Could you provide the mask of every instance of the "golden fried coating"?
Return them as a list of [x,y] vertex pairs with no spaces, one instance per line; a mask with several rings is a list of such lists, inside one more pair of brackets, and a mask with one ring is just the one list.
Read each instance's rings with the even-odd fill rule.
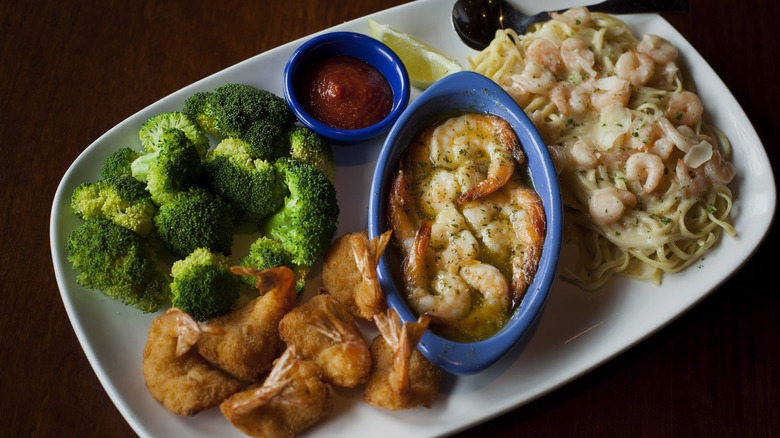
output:
[[336,239],[324,256],[322,276],[323,286],[334,298],[340,302],[351,315],[371,321],[374,314],[383,313],[386,308],[386,301],[376,276],[376,266],[390,239],[390,231],[372,240],[368,240],[368,231],[345,234]]
[[291,270],[285,267],[268,269],[264,271],[248,268],[232,267],[233,272],[242,275],[250,275],[258,278],[258,288],[262,295],[240,308],[212,320],[208,324],[225,331],[225,335],[217,336],[204,335],[195,346],[201,355],[238,379],[250,382],[256,382],[272,367],[273,361],[284,350],[284,345],[279,337],[278,325],[284,315],[294,307],[296,296],[294,275]]
[[269,438],[289,438],[306,429],[325,416],[332,410],[334,401],[334,392],[331,386],[321,380],[319,367],[313,363],[302,359],[297,353],[294,346],[290,346],[276,362],[273,369],[263,385],[235,394],[220,405],[220,409],[225,417],[237,428],[249,436]]
[[289,345],[294,345],[304,359],[317,363],[321,368],[324,381],[342,387],[353,387],[367,380],[371,369],[371,356],[367,345],[354,320],[333,297],[327,294],[319,294],[285,315],[279,326],[280,337]]
[[385,409],[400,410],[430,405],[438,395],[441,378],[441,369],[432,364],[416,347],[430,320],[423,316],[415,323],[401,323],[397,313],[392,309],[388,309],[388,313],[374,316],[381,333],[373,342],[370,349],[374,366],[370,377],[365,386],[363,401],[368,404]]
[[148,340],[143,352],[142,370],[147,387],[152,396],[171,412],[180,415],[193,415],[203,410],[216,406],[231,395],[239,391],[244,387],[244,383],[215,368],[194,350],[181,350],[181,354],[177,356],[177,347],[180,329],[180,319],[189,317],[179,309],[172,308],[153,320],[148,335]]

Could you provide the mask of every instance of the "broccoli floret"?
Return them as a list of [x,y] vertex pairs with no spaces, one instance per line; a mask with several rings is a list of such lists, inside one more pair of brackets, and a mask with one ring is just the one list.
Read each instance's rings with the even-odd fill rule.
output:
[[172,265],[171,274],[174,279],[171,283],[172,305],[192,316],[195,320],[204,322],[229,311],[233,303],[238,299],[240,294],[241,278],[230,271],[231,263],[230,258],[222,254],[212,252],[205,248],[198,248],[182,260],[177,261]]
[[280,158],[275,162],[275,166],[283,177],[285,185],[291,194],[286,198],[283,208],[270,216],[261,223],[261,233],[281,243],[285,249],[293,255],[292,262],[300,266],[311,266],[321,257],[330,245],[332,237],[336,230],[339,212],[335,188],[323,173],[314,167],[289,158]]
[[280,157],[289,155],[290,149],[288,142],[286,141],[284,129],[278,126],[262,120],[253,123],[238,137],[247,143],[247,151],[252,159],[260,159],[268,161],[272,161]]
[[184,191],[196,183],[201,171],[201,159],[196,147],[189,139],[184,132],[178,129],[167,129],[159,138],[156,151],[145,154],[134,161],[131,165],[133,177],[147,183],[147,190],[151,193],[152,199],[157,205],[162,205],[172,200],[179,192]]
[[129,176],[119,176],[101,180],[95,183],[83,183],[74,190],[71,200],[71,207],[74,213],[79,217],[86,220],[97,219],[106,219],[131,230],[145,238],[154,227],[153,221],[157,209],[143,183]]
[[132,176],[131,163],[138,158],[142,154],[128,147],[125,147],[113,152],[108,156],[101,169],[101,178],[105,179],[118,176]]
[[182,112],[167,112],[155,116],[146,121],[141,127],[139,133],[139,137],[146,153],[156,152],[157,146],[166,130],[171,129],[178,129],[184,132],[189,140],[195,145],[201,158],[204,158],[210,146],[209,140],[204,131],[199,125],[191,120],[187,115]]
[[314,166],[324,173],[332,183],[335,176],[335,162],[333,150],[325,138],[308,128],[303,126],[294,126],[287,133],[290,146],[290,157],[298,161]]
[[247,151],[247,145],[245,141],[230,138],[224,140],[212,150],[203,164],[204,175],[210,189],[230,204],[234,211],[234,220],[236,224],[249,221],[256,222],[281,208],[284,202],[287,191],[281,176],[273,164],[263,160],[253,160]]
[[120,300],[145,312],[154,312],[167,302],[170,296],[169,277],[158,267],[156,254],[146,239],[131,231],[108,220],[97,219],[88,221],[68,235],[66,245],[69,260],[75,269],[81,272],[76,278],[77,283],[85,287],[99,290],[108,297]]
[[211,92],[199,92],[189,97],[185,102],[182,112],[202,128],[204,132],[214,134],[216,133],[216,129],[213,124],[214,117],[208,105],[212,94]]
[[240,137],[254,121],[262,120],[279,127],[285,128],[291,125],[295,120],[295,116],[287,105],[284,99],[268,91],[241,84],[227,84],[217,88],[212,92],[198,93],[185,101],[183,112],[200,125],[203,130],[221,138]]
[[[249,253],[239,261],[240,266],[255,268],[262,271],[271,268],[285,266],[291,269],[295,273],[296,279],[296,289],[300,294],[305,284],[305,277],[308,272],[308,266],[298,266],[292,262],[292,254],[285,250],[282,244],[267,237],[261,237],[250,245]],[[248,276],[240,277],[247,285],[255,287],[256,279]]]
[[187,191],[179,193],[174,199],[160,207],[158,215],[154,219],[155,229],[165,245],[172,255],[181,258],[185,257],[197,248],[207,248],[215,252],[228,253],[231,248],[233,236],[233,227],[232,212],[227,204],[218,196],[213,195],[202,187],[194,186]]

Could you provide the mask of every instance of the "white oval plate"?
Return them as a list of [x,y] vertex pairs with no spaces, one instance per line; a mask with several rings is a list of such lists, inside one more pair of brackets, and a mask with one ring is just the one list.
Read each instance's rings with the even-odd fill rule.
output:
[[[679,48],[681,56],[694,78],[709,121],[723,130],[733,144],[733,160],[738,175],[731,187],[736,197],[732,215],[738,238],[723,237],[722,242],[699,263],[676,275],[664,276],[663,286],[625,279],[615,279],[597,292],[586,292],[558,279],[555,283],[543,315],[534,335],[523,348],[517,348],[495,365],[480,374],[467,377],[444,376],[440,396],[431,408],[391,413],[361,403],[361,390],[339,390],[334,412],[303,435],[337,436],[428,437],[453,433],[517,407],[560,387],[646,338],[691,308],[736,272],[750,258],[768,231],[775,211],[776,191],[770,164],[754,128],[728,89],[708,64],[680,34],[658,15],[622,16],[637,36],[650,32],[664,36]],[[50,229],[53,263],[63,302],[82,347],[103,386],[132,428],[142,437],[188,436],[193,437],[243,437],[214,409],[189,418],[171,415],[147,393],[141,371],[141,355],[153,314],[144,314],[77,285],[65,252],[65,237],[81,223],[70,211],[70,194],[80,182],[97,180],[102,162],[111,151],[128,144],[140,149],[137,133],[141,123],[158,113],[180,109],[185,99],[197,91],[208,91],[226,83],[246,83],[282,95],[282,72],[287,59],[303,38],[254,57],[185,88],[145,108],[101,136],[78,157],[62,179],[53,202]],[[336,183],[342,213],[338,234],[366,229],[369,184],[383,136],[360,146],[335,147],[338,168]],[[371,15],[375,20],[392,25],[427,42],[466,65],[466,56],[473,53],[456,37],[450,21],[451,0],[426,0],[414,2]],[[340,25],[328,30],[348,30],[371,34],[365,17]],[[545,3],[551,9],[571,6],[571,2],[553,0]],[[531,0],[517,0],[522,11],[535,12]],[[573,252],[565,249],[562,266]],[[318,278],[309,282],[310,289],[316,286]],[[247,240],[237,239],[236,245],[245,245]],[[420,93],[414,89],[412,99]]]

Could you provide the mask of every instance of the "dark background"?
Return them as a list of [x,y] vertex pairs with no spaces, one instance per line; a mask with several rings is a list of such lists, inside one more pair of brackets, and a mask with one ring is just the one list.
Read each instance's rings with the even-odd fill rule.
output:
[[[342,22],[406,2],[399,0],[317,0],[184,2],[180,1],[6,1],[0,2],[0,338],[0,435],[18,437],[81,436],[124,437],[135,435],[102,389],[74,334],[61,301],[52,266],[48,228],[51,205],[58,182],[75,158],[94,140],[127,117],[176,90],[266,50]],[[538,400],[467,431],[459,436],[534,437],[584,436],[761,437],[780,436],[780,398],[778,338],[780,331],[777,266],[778,233],[776,227],[746,267],[692,310],[644,342],[582,378]],[[734,94],[758,132],[776,171],[780,159],[775,130],[780,119],[777,34],[780,3],[772,0],[711,1],[691,0],[691,13],[664,15],[713,67]]]

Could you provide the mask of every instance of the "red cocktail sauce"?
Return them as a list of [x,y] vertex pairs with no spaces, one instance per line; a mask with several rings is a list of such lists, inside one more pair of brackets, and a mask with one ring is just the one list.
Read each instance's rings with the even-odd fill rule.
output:
[[315,63],[298,84],[298,95],[305,110],[320,122],[339,129],[359,129],[368,127],[379,122],[389,114],[392,107],[393,97],[391,87],[382,73],[364,61],[348,56],[339,55],[327,58]]

